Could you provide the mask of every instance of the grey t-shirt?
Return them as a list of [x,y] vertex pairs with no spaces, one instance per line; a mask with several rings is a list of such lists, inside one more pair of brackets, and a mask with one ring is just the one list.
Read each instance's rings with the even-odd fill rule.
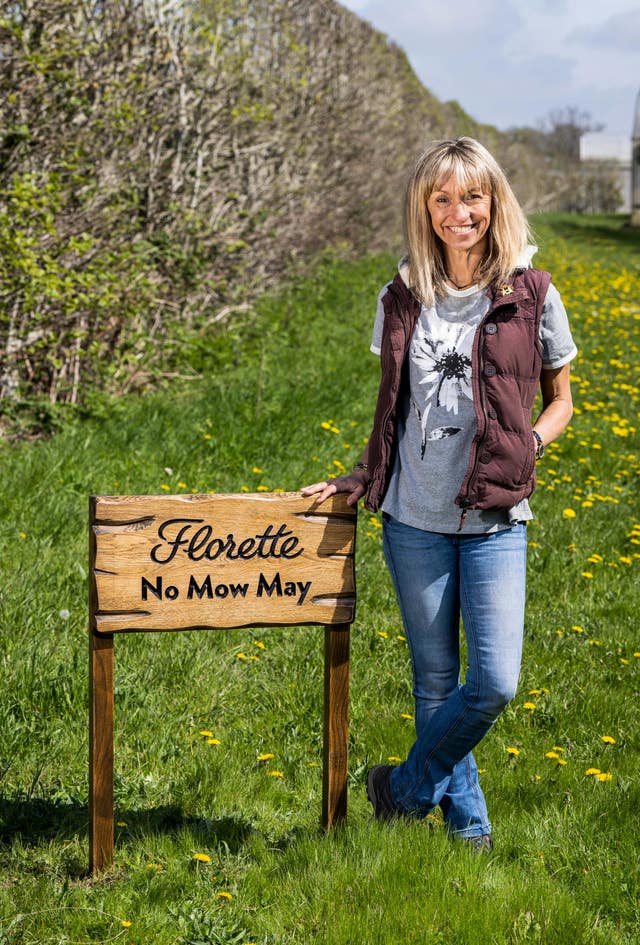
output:
[[[468,467],[471,445],[477,430],[471,379],[471,356],[475,332],[491,303],[483,290],[476,286],[460,291],[447,288],[447,295],[432,308],[423,306],[409,348],[409,391],[399,406],[398,425],[398,446],[388,489],[381,510],[408,525],[435,532],[454,533],[460,529],[461,511],[455,501]],[[551,284],[546,295],[541,318],[540,335],[544,368],[556,369],[568,363],[577,353],[570,331],[566,312],[557,289]],[[467,534],[492,532],[534,518],[526,499],[511,509],[468,510],[463,531]],[[371,347],[372,352],[380,354],[384,313],[381,301],[387,286],[379,295]]]

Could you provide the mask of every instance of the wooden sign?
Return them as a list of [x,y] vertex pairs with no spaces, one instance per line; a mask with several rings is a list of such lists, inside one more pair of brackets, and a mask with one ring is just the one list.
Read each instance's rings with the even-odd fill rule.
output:
[[92,530],[95,546],[93,573],[96,595],[95,630],[102,633],[130,631],[321,623],[326,624],[351,622],[355,603],[354,546],[354,511],[342,501],[328,501],[318,508],[311,498],[293,494],[138,496],[92,498]]
[[333,496],[319,507],[307,496],[284,494],[142,496],[97,496],[90,499],[90,778],[89,783],[90,871],[98,870],[114,861],[113,771],[114,767],[114,634],[139,631],[279,625],[323,624],[325,628],[324,659],[324,725],[322,823],[326,829],[346,818],[349,666],[349,632],[355,609],[355,540],[356,510],[346,504],[344,495]]

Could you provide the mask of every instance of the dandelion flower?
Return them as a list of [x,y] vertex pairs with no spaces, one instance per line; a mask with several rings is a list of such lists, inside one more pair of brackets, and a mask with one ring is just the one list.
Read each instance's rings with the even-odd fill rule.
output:
[[219,899],[223,899],[227,901],[232,901],[233,897],[229,892],[225,891],[220,891],[217,895]]
[[555,751],[549,751],[545,753],[545,757],[551,759],[556,759],[556,761],[559,757],[559,754]]
[[285,774],[281,771],[277,770],[273,770],[269,772],[268,773],[270,777],[279,778],[283,778]]
[[523,704],[523,708],[529,710],[533,710],[536,708],[536,704],[532,702],[528,701]]
[[397,756],[388,756],[388,761],[392,763],[396,763],[396,764],[401,762],[401,758]]
[[571,629],[575,632],[579,633],[583,633],[585,629],[581,626],[577,625],[573,625]]
[[192,858],[194,860],[198,862],[207,863],[211,862],[211,857],[205,853],[195,853]]
[[413,721],[413,716],[410,714],[408,713],[404,713],[400,716],[403,718],[408,720]]
[[604,743],[613,745],[614,743],[615,745],[615,740],[612,736],[606,735],[602,736],[601,735],[601,739]]
[[252,472],[253,473],[257,475],[262,474],[263,471],[262,468],[253,465]]
[[520,750],[517,747],[509,746],[507,747],[506,748],[506,752],[511,755],[513,756],[517,756],[520,754]]
[[121,924],[123,928],[129,928],[132,926],[132,922],[128,920],[122,920]]
[[270,760],[274,757],[274,753],[263,753],[257,756],[257,760],[262,761]]
[[201,736],[208,737],[213,737],[213,732],[209,730],[200,730],[199,733]]
[[611,773],[604,772],[600,772],[596,777],[598,781],[603,782],[612,780],[612,776],[613,777]]
[[594,767],[590,767],[585,771],[585,775],[589,776],[593,776],[598,775],[602,772],[599,771],[601,770]]
[[384,631],[378,631],[378,635],[384,639],[388,639],[388,633]]
[[570,508],[565,508],[562,514],[564,519],[572,519],[576,517],[576,513],[574,509]]
[[220,745],[221,743],[220,739],[214,738],[208,738],[206,743],[209,745]]

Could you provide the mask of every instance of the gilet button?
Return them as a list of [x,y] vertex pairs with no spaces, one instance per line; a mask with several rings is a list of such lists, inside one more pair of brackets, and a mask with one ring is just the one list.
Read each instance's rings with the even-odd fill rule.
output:
[[491,377],[495,376],[496,372],[496,368],[491,364],[487,364],[484,368],[484,373],[487,377]]
[[497,332],[497,325],[494,323],[489,323],[485,326],[485,330],[487,334],[496,334]]
[[479,458],[482,463],[486,464],[490,462],[492,457],[490,453],[486,451],[484,451],[480,454]]

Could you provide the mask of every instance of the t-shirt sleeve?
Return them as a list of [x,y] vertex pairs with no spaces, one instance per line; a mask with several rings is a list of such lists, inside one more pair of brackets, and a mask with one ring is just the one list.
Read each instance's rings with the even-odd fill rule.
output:
[[387,285],[385,285],[378,296],[375,319],[373,329],[370,350],[374,355],[380,355],[384,320],[384,310],[382,300],[387,289]]
[[551,283],[548,289],[543,306],[539,334],[542,349],[543,369],[557,369],[569,363],[577,354],[577,349],[573,340],[566,311],[560,295],[555,286]]

